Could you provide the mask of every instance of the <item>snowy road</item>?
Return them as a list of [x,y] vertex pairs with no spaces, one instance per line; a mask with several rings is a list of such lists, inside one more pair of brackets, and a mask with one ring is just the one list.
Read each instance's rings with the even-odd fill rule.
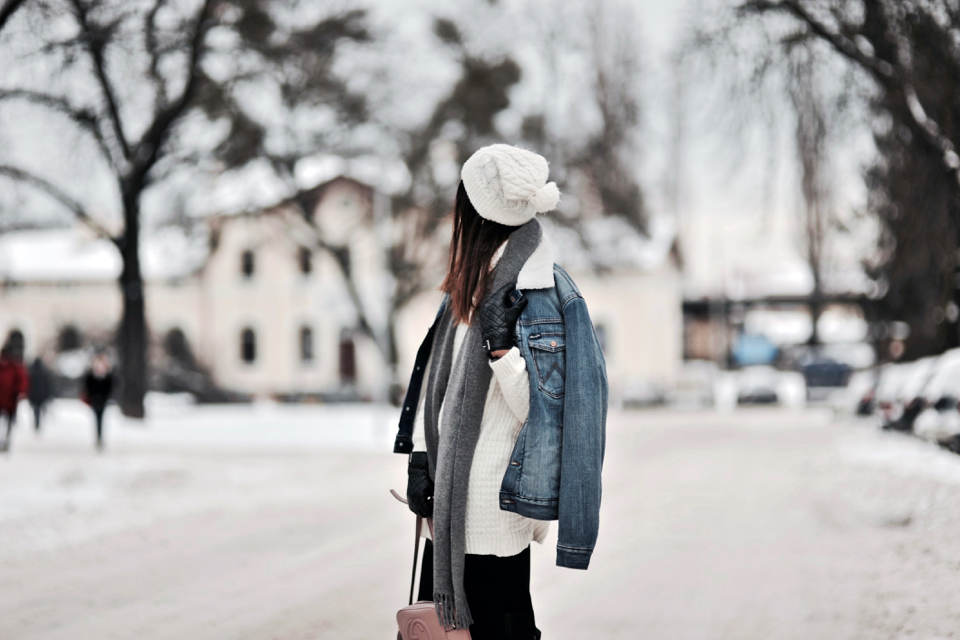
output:
[[[74,402],[54,405],[47,431],[38,439],[21,423],[10,457],[0,460],[0,639],[236,639],[393,638],[395,610],[405,602],[412,540],[412,518],[386,491],[404,486],[404,459],[388,453],[392,410],[342,407],[156,407],[148,426],[129,426],[110,414],[107,452],[95,454],[88,415]],[[555,528],[545,547],[534,546],[534,603],[545,640],[582,638],[665,639],[955,638],[960,618],[960,456],[850,420],[836,421],[825,411],[763,410],[730,413],[614,412],[609,429],[600,542],[589,572],[577,572],[553,567]]]

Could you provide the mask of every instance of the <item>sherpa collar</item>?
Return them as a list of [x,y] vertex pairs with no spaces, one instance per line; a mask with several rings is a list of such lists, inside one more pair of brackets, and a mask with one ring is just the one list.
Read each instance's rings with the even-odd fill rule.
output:
[[539,245],[525,263],[518,274],[517,289],[523,290],[540,289],[546,289],[555,286],[553,270],[554,262],[554,250],[541,225],[541,237]]

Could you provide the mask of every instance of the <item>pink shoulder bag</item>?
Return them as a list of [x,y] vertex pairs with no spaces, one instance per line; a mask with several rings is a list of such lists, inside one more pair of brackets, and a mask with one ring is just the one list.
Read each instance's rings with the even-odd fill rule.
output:
[[[398,630],[397,640],[470,640],[470,634],[468,629],[447,630],[439,623],[434,601],[423,601],[413,602],[423,518],[417,515],[414,558],[408,606],[404,607],[397,612]],[[428,518],[427,522],[432,537],[433,533],[433,526],[432,519]],[[406,504],[406,500],[391,490],[394,497]]]

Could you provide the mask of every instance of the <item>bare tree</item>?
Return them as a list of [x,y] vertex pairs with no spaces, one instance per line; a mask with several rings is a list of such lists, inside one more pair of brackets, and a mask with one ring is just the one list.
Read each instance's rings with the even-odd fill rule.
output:
[[[648,213],[639,176],[641,95],[640,88],[641,70],[635,18],[629,10],[609,2],[600,2],[581,15],[574,8],[570,14],[557,10],[550,21],[538,15],[536,22],[541,29],[534,41],[548,78],[542,102],[525,115],[520,140],[543,150],[551,163],[552,174],[563,191],[575,195],[585,206],[574,215],[557,220],[579,231],[589,208],[595,214],[621,217],[641,233],[646,233]],[[596,109],[600,122],[592,126],[569,122],[570,113],[589,112]],[[571,57],[577,58],[587,72],[572,84],[564,64]]]
[[813,277],[813,287],[809,301],[812,329],[808,343],[814,345],[819,343],[817,324],[822,312],[823,291],[823,276],[827,236],[833,221],[827,153],[828,119],[827,108],[816,79],[815,68],[817,61],[807,47],[800,47],[792,54],[789,88],[789,93],[796,117],[795,132],[796,151],[800,167],[800,189],[803,201],[802,232],[805,257]]
[[779,44],[786,47],[801,40],[825,45],[835,56],[870,80],[873,89],[868,104],[879,158],[865,176],[870,193],[870,210],[882,224],[878,255],[866,265],[883,290],[882,311],[889,319],[906,320],[914,330],[907,344],[908,356],[918,356],[960,344],[958,328],[957,250],[960,245],[960,157],[956,151],[960,136],[960,59],[955,42],[960,23],[960,7],[945,0],[925,2],[896,2],[892,0],[750,0],[739,5],[740,16],[746,20],[756,18],[769,25],[773,15],[794,27]]
[[5,0],[0,6],[0,32],[6,23],[17,10],[24,4],[26,0]]
[[[92,139],[116,183],[122,214],[122,231],[111,234],[56,177],[38,175],[6,160],[0,161],[0,174],[38,189],[55,198],[81,221],[115,244],[123,263],[119,283],[124,305],[117,338],[122,370],[121,408],[126,416],[142,417],[147,381],[147,335],[143,280],[140,261],[141,201],[145,192],[180,168],[216,160],[219,170],[240,167],[263,154],[264,130],[253,127],[242,106],[241,90],[265,83],[286,88],[284,78],[310,76],[301,93],[285,94],[289,101],[301,104],[325,104],[347,97],[332,72],[330,59],[341,40],[361,41],[368,38],[361,12],[351,12],[309,21],[291,30],[272,19],[270,9],[279,4],[256,0],[200,0],[188,14],[180,5],[159,0],[132,9],[123,2],[95,2],[88,0],[53,0],[26,7],[58,14],[66,11],[72,20],[73,35],[62,41],[44,33],[34,35],[44,40],[42,52],[61,65],[60,74],[97,87],[97,101],[83,105],[73,96],[17,87],[0,88],[0,101],[24,101],[42,112],[58,115]],[[198,149],[180,127],[193,116],[229,122],[229,132],[214,150]],[[138,60],[137,73],[121,73],[131,65],[117,63],[125,56]],[[219,73],[212,73],[204,63],[218,55],[222,58]],[[234,34],[211,43],[209,36],[213,29]],[[153,104],[145,117],[139,99],[150,95]],[[336,105],[357,108],[347,98]]]
[[[508,90],[520,80],[520,67],[507,56],[489,56],[471,52],[457,23],[453,19],[440,18],[434,21],[434,33],[458,65],[459,75],[447,92],[430,109],[428,118],[420,124],[405,128],[384,125],[390,137],[400,144],[400,160],[412,178],[406,190],[390,197],[384,231],[383,261],[391,277],[392,285],[385,304],[385,319],[376,320],[352,267],[346,247],[333,243],[326,237],[317,221],[310,215],[311,201],[302,191],[291,199],[299,207],[312,231],[314,245],[333,257],[343,277],[347,292],[357,314],[357,328],[375,343],[387,366],[391,382],[389,394],[392,401],[400,402],[399,356],[396,327],[399,314],[415,298],[436,285],[444,267],[445,245],[443,222],[450,212],[459,176],[457,171],[448,176],[437,171],[436,152],[439,147],[447,148],[453,162],[461,161],[482,145],[498,139],[493,117],[510,105]],[[456,131],[455,137],[444,131]]]

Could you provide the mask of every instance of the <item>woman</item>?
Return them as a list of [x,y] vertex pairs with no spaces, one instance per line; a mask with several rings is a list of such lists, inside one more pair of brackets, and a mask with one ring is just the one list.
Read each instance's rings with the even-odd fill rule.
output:
[[8,452],[11,445],[11,433],[16,422],[18,403],[29,391],[30,383],[29,376],[18,354],[16,348],[12,346],[9,339],[0,350],[0,423],[5,422],[6,426],[4,439],[0,444],[0,452]]
[[82,400],[91,407],[94,413],[96,428],[96,449],[103,450],[103,415],[113,389],[113,377],[110,362],[105,351],[97,351],[94,357],[90,368],[84,377],[82,395]]
[[41,420],[47,404],[52,398],[54,394],[53,381],[50,372],[46,367],[40,357],[36,357],[29,369],[30,387],[28,399],[34,414],[34,421],[35,431],[39,432],[41,428]]
[[531,541],[543,542],[550,520],[559,520],[557,565],[586,570],[597,538],[607,396],[604,360],[583,299],[570,277],[554,264],[552,251],[534,215],[554,209],[560,197],[555,183],[547,183],[548,167],[544,157],[510,145],[493,145],[478,150],[464,165],[454,210],[454,227],[442,305],[417,355],[403,410],[395,451],[410,454],[408,496],[412,511],[434,518],[435,536],[425,553],[419,599],[435,601],[440,622],[447,628],[469,628],[473,640],[538,639],[529,589]]

